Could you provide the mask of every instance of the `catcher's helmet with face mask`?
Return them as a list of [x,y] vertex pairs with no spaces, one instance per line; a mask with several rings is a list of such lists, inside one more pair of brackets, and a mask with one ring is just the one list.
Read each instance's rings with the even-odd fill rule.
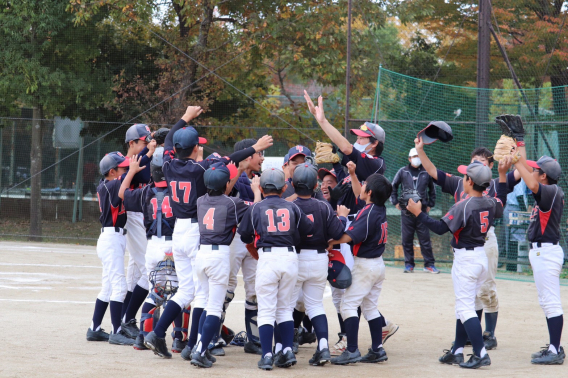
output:
[[173,259],[169,256],[164,260],[160,261],[153,270],[149,273],[149,280],[152,286],[152,292],[159,296],[162,300],[166,301],[175,294],[178,288],[178,280]]

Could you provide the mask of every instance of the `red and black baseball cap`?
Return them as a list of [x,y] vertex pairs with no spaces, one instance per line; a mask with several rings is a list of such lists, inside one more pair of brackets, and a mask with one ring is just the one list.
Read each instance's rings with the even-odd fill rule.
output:
[[330,175],[332,175],[336,180],[337,178],[336,174],[334,170],[335,169],[329,170],[325,168],[320,168],[318,171],[318,178],[319,180],[323,180],[325,176]]
[[366,122],[358,128],[360,129],[350,129],[350,133],[362,137],[370,137],[374,138],[383,143],[385,142],[385,133],[382,127],[376,124],[370,122]]
[[178,148],[185,149],[189,148],[193,146],[205,144],[207,143],[207,139],[200,137],[197,131],[193,127],[189,126],[180,129],[175,132],[173,138],[174,147]]
[[151,131],[148,125],[144,124],[134,124],[127,130],[125,138],[125,143],[127,143],[134,140],[143,140],[145,141],[150,134],[151,136]]
[[299,155],[302,155],[306,157],[311,157],[312,155],[310,150],[306,147],[301,145],[299,145],[292,147],[288,152],[287,157],[288,155],[288,161]]
[[461,164],[457,169],[459,173],[466,175],[466,174],[472,179],[474,183],[485,188],[489,187],[492,177],[491,169],[481,162],[477,161],[474,161],[467,166]]
[[559,164],[556,160],[551,157],[547,156],[543,156],[537,161],[527,160],[528,165],[533,168],[542,170],[547,176],[556,181],[558,180],[561,175],[561,168]]
[[334,250],[330,252],[332,252],[334,256],[333,257],[329,256],[328,276],[327,279],[331,286],[340,289],[345,289],[351,286],[352,280],[352,275],[350,270],[345,263],[345,260],[343,256],[340,251]]

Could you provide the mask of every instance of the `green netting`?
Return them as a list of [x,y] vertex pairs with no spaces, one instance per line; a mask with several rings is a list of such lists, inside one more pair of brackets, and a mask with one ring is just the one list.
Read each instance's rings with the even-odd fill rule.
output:
[[[470,154],[475,147],[484,146],[492,150],[501,134],[500,130],[493,120],[497,116],[503,114],[521,114],[527,131],[526,142],[528,159],[536,159],[543,155],[554,156],[564,168],[568,166],[568,153],[561,145],[568,146],[568,105],[565,87],[524,88],[525,97],[513,85],[512,80],[504,80],[502,89],[481,89],[448,85],[426,81],[403,75],[381,68],[373,108],[369,110],[369,116],[384,128],[387,136],[384,155],[387,163],[386,176],[391,180],[401,166],[408,164],[408,152],[414,145],[413,141],[417,133],[431,121],[444,120],[452,127],[454,138],[450,143],[437,142],[424,148],[426,153],[437,167],[452,174],[457,174],[456,166],[470,162]],[[501,258],[517,259],[517,240],[523,237],[523,228],[510,227],[508,214],[496,227]],[[393,219],[389,221],[389,253],[400,241],[400,216],[391,208]],[[437,187],[437,203],[431,214],[436,217],[444,214],[454,202],[452,197],[442,193]],[[450,257],[449,236],[432,236],[436,257]],[[566,180],[561,178],[560,184],[566,193],[568,187]],[[564,219],[562,245],[565,246],[566,217]],[[508,211],[524,210],[520,207],[508,206]],[[532,196],[527,196],[529,205],[533,203]],[[495,177],[498,171],[496,165],[493,170]],[[509,264],[510,271],[517,268]]]

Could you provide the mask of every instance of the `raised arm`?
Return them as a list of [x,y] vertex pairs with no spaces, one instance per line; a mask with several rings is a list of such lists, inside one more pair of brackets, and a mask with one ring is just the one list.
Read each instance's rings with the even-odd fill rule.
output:
[[145,168],[145,166],[140,167],[139,162],[140,164],[141,156],[135,155],[130,158],[130,163],[129,170],[122,182],[118,194],[121,199],[124,199],[124,193],[130,186],[132,180],[135,175],[139,172]]
[[356,167],[355,163],[351,162],[347,162],[347,166],[351,180],[352,188],[354,194],[356,198],[360,196],[362,187],[360,182],[357,177],[355,172],[356,168]]
[[325,117],[323,106],[323,100],[322,96],[318,96],[318,106],[315,106],[307,92],[304,89],[304,97],[308,105],[309,110],[314,116],[321,128],[326,134],[333,143],[341,150],[344,155],[349,155],[353,152],[353,147],[351,143],[332,125],[329,122]]
[[428,173],[434,180],[438,180],[437,168],[430,160],[426,154],[424,150],[424,143],[421,136],[420,138],[415,138],[414,143],[420,159],[423,166]]

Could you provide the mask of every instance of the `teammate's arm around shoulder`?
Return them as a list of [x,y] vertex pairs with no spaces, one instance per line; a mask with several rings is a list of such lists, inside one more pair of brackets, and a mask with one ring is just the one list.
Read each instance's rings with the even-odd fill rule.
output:
[[145,166],[140,167],[139,163],[142,157],[136,155],[130,158],[129,170],[122,182],[118,194],[121,199],[124,199],[124,193],[126,189],[130,187],[131,182],[135,174],[139,172],[145,168]]
[[415,143],[415,147],[418,153],[418,155],[421,161],[422,165],[428,173],[434,180],[438,180],[438,175],[436,166],[432,163],[426,154],[424,150],[424,143],[421,136],[420,138],[415,138],[414,143]]

